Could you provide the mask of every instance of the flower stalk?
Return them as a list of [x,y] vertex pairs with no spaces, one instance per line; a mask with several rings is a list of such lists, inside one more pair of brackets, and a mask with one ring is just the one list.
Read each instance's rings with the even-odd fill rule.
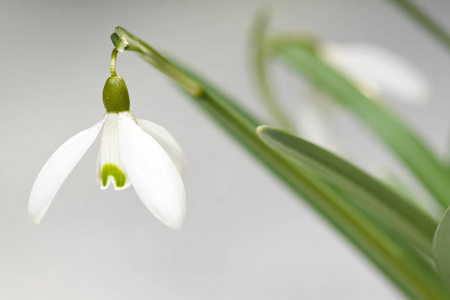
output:
[[256,80],[255,81],[263,104],[276,122],[282,128],[291,132],[296,132],[296,128],[291,119],[281,106],[274,93],[270,85],[269,76],[267,70],[269,67],[267,59],[270,57],[266,52],[267,48],[260,45],[265,44],[266,32],[268,25],[269,17],[268,19],[269,12],[265,10],[258,14],[254,25],[253,26],[251,43],[254,75]]
[[115,31],[111,36],[111,39],[116,49],[120,52],[127,50],[136,51],[142,58],[173,79],[182,88],[189,94],[194,96],[198,96],[202,94],[202,88],[197,83],[180,71],[171,63],[150,46],[121,27],[117,27]]
[[117,76],[116,70],[116,66],[117,54],[118,53],[117,49],[114,48],[111,55],[111,62],[110,69],[111,77]]

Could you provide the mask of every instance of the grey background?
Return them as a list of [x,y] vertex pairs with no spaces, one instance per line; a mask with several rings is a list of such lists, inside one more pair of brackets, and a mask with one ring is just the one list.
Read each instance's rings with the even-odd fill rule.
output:
[[[172,231],[160,223],[144,208],[132,188],[119,192],[111,190],[101,191],[96,182],[94,169],[98,148],[97,140],[61,188],[42,223],[35,228],[28,219],[27,210],[28,195],[37,173],[54,150],[72,135],[94,124],[104,115],[101,92],[109,71],[109,58],[112,47],[109,36],[117,25],[123,26],[149,43],[187,63],[259,114],[265,116],[253,88],[248,59],[248,32],[260,1],[12,1],[0,0],[0,139],[0,184],[0,299],[221,299],[403,299],[402,295],[363,257],[309,208],[269,174],[176,89],[170,81],[131,53],[119,56],[117,71],[127,82],[135,115],[157,122],[172,132],[185,151],[187,162],[185,181],[188,198],[188,215],[182,231]],[[450,85],[450,58],[445,50],[387,1],[322,1],[278,1],[272,5],[276,9],[273,25],[275,29],[297,29],[315,33],[322,38],[340,42],[362,41],[386,46],[415,62],[433,83],[433,101],[421,108],[396,103],[392,105],[442,155],[446,154]],[[376,143],[365,129],[355,129],[357,123],[344,119],[341,130],[343,142],[351,146],[361,161],[382,165],[394,164],[392,157]],[[297,110],[301,86],[286,72],[277,70],[280,94],[291,111]],[[450,28],[448,1],[417,1]]]

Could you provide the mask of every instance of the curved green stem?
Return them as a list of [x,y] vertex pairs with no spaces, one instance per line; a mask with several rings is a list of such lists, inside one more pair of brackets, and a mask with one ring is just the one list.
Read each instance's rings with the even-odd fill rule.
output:
[[267,71],[268,65],[266,59],[270,57],[265,53],[267,49],[265,46],[265,38],[269,19],[267,10],[263,10],[258,16],[253,27],[251,43],[253,67],[257,85],[260,97],[267,110],[272,116],[275,121],[283,128],[292,132],[296,132],[296,129],[292,122],[280,105],[275,96],[273,91],[270,86]]
[[395,4],[413,19],[417,22],[426,30],[430,33],[450,51],[450,36],[443,26],[436,21],[430,16],[422,9],[415,5],[412,1],[406,0],[389,0]]
[[116,67],[117,53],[118,53],[117,49],[114,48],[111,55],[111,59],[110,72],[112,77],[115,76],[117,76],[116,71]]
[[111,35],[111,39],[116,48],[119,52],[123,52],[125,49],[138,52],[143,58],[162,72],[173,79],[190,95],[197,96],[202,94],[202,88],[194,81],[183,73],[178,71],[176,67],[156,51],[150,46],[121,27],[116,27],[115,32]]

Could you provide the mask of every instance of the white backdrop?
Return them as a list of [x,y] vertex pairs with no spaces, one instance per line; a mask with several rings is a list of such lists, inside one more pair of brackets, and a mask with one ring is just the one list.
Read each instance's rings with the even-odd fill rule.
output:
[[[98,148],[98,140],[64,184],[41,224],[33,227],[27,216],[28,195],[37,173],[54,150],[72,135],[94,124],[104,113],[101,97],[103,85],[109,74],[109,59],[112,48],[109,36],[117,25],[123,26],[155,47],[172,55],[192,66],[259,114],[264,116],[252,84],[248,58],[248,33],[260,1],[24,1],[0,0],[0,28],[2,45],[0,49],[0,180],[2,193],[0,199],[0,299],[168,299],[402,299],[402,295],[384,279],[376,269],[312,210],[277,181],[176,89],[170,81],[131,53],[119,55],[117,71],[127,82],[131,98],[131,107],[136,116],[154,121],[169,129],[184,149],[187,160],[185,179],[188,201],[188,215],[182,231],[173,231],[159,222],[145,209],[132,188],[119,192],[111,190],[101,191],[95,180],[95,164]],[[340,42],[363,41],[386,46],[415,62],[433,82],[434,94],[430,105],[419,108],[395,103],[397,110],[441,153],[445,153],[450,106],[450,57],[444,49],[387,1],[279,1],[275,2],[274,29],[298,29],[316,33],[323,38]],[[365,132],[344,124],[342,135],[347,142],[358,141],[358,156],[364,161],[389,163],[393,159],[378,147],[372,146]],[[419,1],[450,28],[448,1]],[[287,105],[298,106],[299,89],[291,78],[279,87]]]

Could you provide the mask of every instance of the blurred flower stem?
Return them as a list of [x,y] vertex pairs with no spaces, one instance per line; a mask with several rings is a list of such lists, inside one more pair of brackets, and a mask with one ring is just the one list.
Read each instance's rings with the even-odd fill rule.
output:
[[426,12],[411,1],[409,0],[389,0],[396,5],[408,15],[418,23],[426,30],[430,33],[450,51],[450,36],[441,24],[440,24]]
[[111,38],[116,48],[120,51],[129,50],[136,51],[142,58],[174,80],[192,99],[275,175],[294,191],[301,198],[305,200],[324,216],[333,226],[339,230],[352,242],[402,290],[413,299],[427,300],[448,298],[446,292],[428,258],[418,252],[411,246],[401,243],[377,226],[343,197],[319,178],[319,176],[299,165],[269,146],[259,138],[256,129],[261,123],[248,112],[227,96],[212,85],[185,68],[166,59],[148,45],[122,28],[118,26]]
[[296,132],[296,127],[279,103],[276,98],[270,84],[269,85],[270,79],[267,70],[269,66],[266,60],[269,56],[265,51],[267,51],[267,47],[260,47],[265,43],[266,33],[268,25],[268,17],[269,11],[265,9],[258,14],[253,26],[251,44],[251,56],[253,69],[256,83],[260,97],[267,110],[278,125],[291,132]]

